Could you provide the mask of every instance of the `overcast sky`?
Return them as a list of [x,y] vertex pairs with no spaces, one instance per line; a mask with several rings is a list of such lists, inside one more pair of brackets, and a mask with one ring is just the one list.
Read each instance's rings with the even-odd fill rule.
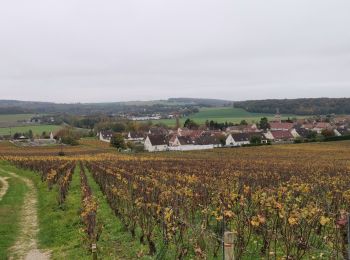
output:
[[318,97],[350,97],[350,0],[344,0],[149,0],[55,0],[7,0],[0,3],[0,99],[11,99],[65,102],[86,102],[163,99],[170,97],[196,97],[219,98],[235,100],[275,98]]

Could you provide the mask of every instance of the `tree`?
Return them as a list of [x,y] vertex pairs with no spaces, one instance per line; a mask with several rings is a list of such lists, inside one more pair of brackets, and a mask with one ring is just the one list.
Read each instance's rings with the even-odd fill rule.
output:
[[240,125],[248,125],[248,122],[245,120],[241,120]]
[[125,141],[123,136],[121,135],[123,134],[118,133],[114,135],[113,135],[111,139],[111,143],[110,141],[111,146],[116,148],[119,149],[125,149],[126,147]]
[[61,139],[61,142],[65,144],[72,145],[77,145],[79,144],[78,140],[80,139],[81,135],[81,133],[70,127],[66,127],[58,131],[56,135],[58,139]]
[[199,125],[192,120],[188,118],[188,120],[187,118],[184,124],[184,127],[191,129],[198,129]]
[[33,133],[31,129],[30,129],[27,134],[27,135],[29,139],[33,139]]
[[261,137],[256,135],[255,135],[251,137],[250,142],[252,144],[256,144],[254,145],[261,144]]
[[313,131],[309,131],[307,135],[307,139],[315,139],[317,136],[317,132]]
[[77,140],[74,136],[68,135],[64,136],[63,137],[62,135],[61,140],[62,143],[74,146],[79,144],[78,139]]
[[124,124],[122,123],[117,122],[115,123],[111,126],[111,129],[115,132],[121,132],[125,131],[126,128]]
[[270,127],[268,120],[266,117],[265,117],[261,118],[261,119],[259,123],[259,128],[265,130],[269,129]]
[[20,139],[18,138],[22,135],[21,134],[16,132],[13,137],[15,139]]
[[322,130],[321,134],[325,137],[331,137],[335,135],[333,130],[329,129],[326,129]]

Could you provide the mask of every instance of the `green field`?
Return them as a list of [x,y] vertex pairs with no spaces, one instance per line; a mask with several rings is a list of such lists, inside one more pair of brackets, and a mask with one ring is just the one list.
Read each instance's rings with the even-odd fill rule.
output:
[[33,134],[41,134],[45,131],[46,133],[58,131],[58,130],[63,127],[59,125],[31,125],[29,126],[8,127],[1,127],[0,130],[0,136],[13,134],[17,132],[18,133],[24,133],[29,131],[30,130],[34,131],[33,132]]
[[[275,116],[273,114],[253,113],[248,112],[245,110],[240,108],[224,107],[214,108],[201,108],[199,112],[192,115],[188,117],[189,118],[200,124],[204,124],[206,120],[211,120],[216,121],[220,123],[228,122],[237,123],[242,122],[240,121],[245,120],[249,123],[258,122],[262,117],[266,117],[271,119]],[[162,119],[160,120],[153,120],[153,123],[163,123],[169,126],[176,126],[176,119]],[[285,119],[295,117],[299,118],[294,115],[282,115],[282,118]],[[180,122],[181,126],[187,118],[181,118]]]
[[0,115],[0,127],[18,126],[23,125],[23,122],[18,122],[20,121],[24,121],[28,120],[34,116],[34,114],[3,114],[5,115]]

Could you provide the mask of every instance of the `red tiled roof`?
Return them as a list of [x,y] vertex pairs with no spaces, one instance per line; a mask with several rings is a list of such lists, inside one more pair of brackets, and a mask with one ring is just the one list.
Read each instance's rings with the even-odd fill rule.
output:
[[330,128],[331,125],[329,123],[325,122],[318,122],[315,127],[316,128],[325,129]]
[[268,124],[270,124],[270,129],[292,129],[294,125],[293,123],[283,122],[282,123],[276,122],[272,122]]
[[292,134],[288,131],[277,130],[275,131],[271,131],[272,136],[273,134],[274,139],[290,139],[294,138]]

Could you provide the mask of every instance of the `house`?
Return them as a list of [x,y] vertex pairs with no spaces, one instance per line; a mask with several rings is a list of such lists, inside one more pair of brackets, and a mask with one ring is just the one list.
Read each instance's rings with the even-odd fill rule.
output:
[[194,139],[188,136],[177,136],[175,139],[174,143],[169,148],[170,151],[186,151],[199,150],[214,149],[214,147],[220,147],[221,145],[220,141],[214,136],[203,135]]
[[146,140],[145,138],[144,146],[145,150],[150,152],[163,151],[167,151],[169,146],[168,145],[168,141],[166,136],[164,135],[147,135]]
[[168,134],[168,130],[162,127],[151,127],[148,132],[148,134],[153,135],[166,135]]
[[294,138],[300,138],[301,137],[299,133],[297,132],[295,128],[294,128],[290,130],[290,132]]
[[317,123],[316,123],[315,127],[314,125],[313,131],[317,132],[318,134],[322,133],[323,130],[332,130],[332,127],[330,123],[324,122],[319,122]]
[[102,141],[106,142],[110,142],[112,137],[114,133],[111,131],[100,131],[99,136],[99,140]]
[[186,136],[176,136],[174,142],[173,141],[172,146],[177,146],[190,145],[194,145],[194,141],[192,141],[192,139],[190,137]]
[[226,128],[226,133],[245,133],[258,132],[260,131],[257,126],[256,124],[251,124],[247,125],[243,125],[231,126]]
[[42,121],[43,120],[39,117],[32,117],[30,120],[31,123],[39,123],[39,125]]
[[240,133],[232,134],[228,135],[225,142],[226,142],[226,146],[238,146],[247,145],[251,144],[251,140],[255,137],[260,138],[257,140],[260,140],[261,144],[267,144],[268,142],[268,138],[266,138],[264,134],[262,132],[252,133],[254,132],[250,133]]
[[177,132],[178,136],[188,136],[192,138],[196,138],[202,135],[204,131],[202,130],[193,130],[185,128],[178,128],[178,131]]
[[140,142],[144,141],[145,137],[144,139],[144,135],[143,133],[133,132],[129,132],[127,136],[126,140],[132,142]]
[[[290,131],[286,131],[278,130],[273,131],[271,130],[268,135],[269,136],[265,135],[266,137],[267,138],[274,141],[275,143],[292,142],[293,142],[295,138],[294,137],[291,133]],[[272,135],[272,140],[271,138]]]
[[250,144],[250,135],[246,133],[237,133],[233,134],[229,134],[225,142],[226,142],[226,146],[239,146],[246,145]]
[[206,146],[210,146],[211,144],[214,148],[217,147],[222,147],[222,144],[220,140],[217,136],[211,135],[204,135],[199,137],[194,141],[196,145]]
[[342,136],[350,135],[350,130],[344,127],[340,127],[335,130]]
[[[311,130],[304,128],[300,127],[296,127],[298,128],[293,129],[299,136],[299,138],[307,139],[311,136],[312,132]],[[296,136],[292,133],[292,134],[294,137]]]
[[300,127],[308,130],[312,130],[314,128],[314,124],[310,123],[305,123],[307,124],[304,124]]
[[269,123],[270,125],[270,130],[274,131],[278,130],[285,131],[290,131],[294,126],[294,124],[293,123],[285,122],[271,122]]
[[219,147],[217,144],[216,137],[206,135],[205,137],[204,135],[196,138],[192,138],[189,136],[176,136],[174,140],[171,145],[170,150],[177,151],[201,150],[206,149],[212,149],[215,147]]

